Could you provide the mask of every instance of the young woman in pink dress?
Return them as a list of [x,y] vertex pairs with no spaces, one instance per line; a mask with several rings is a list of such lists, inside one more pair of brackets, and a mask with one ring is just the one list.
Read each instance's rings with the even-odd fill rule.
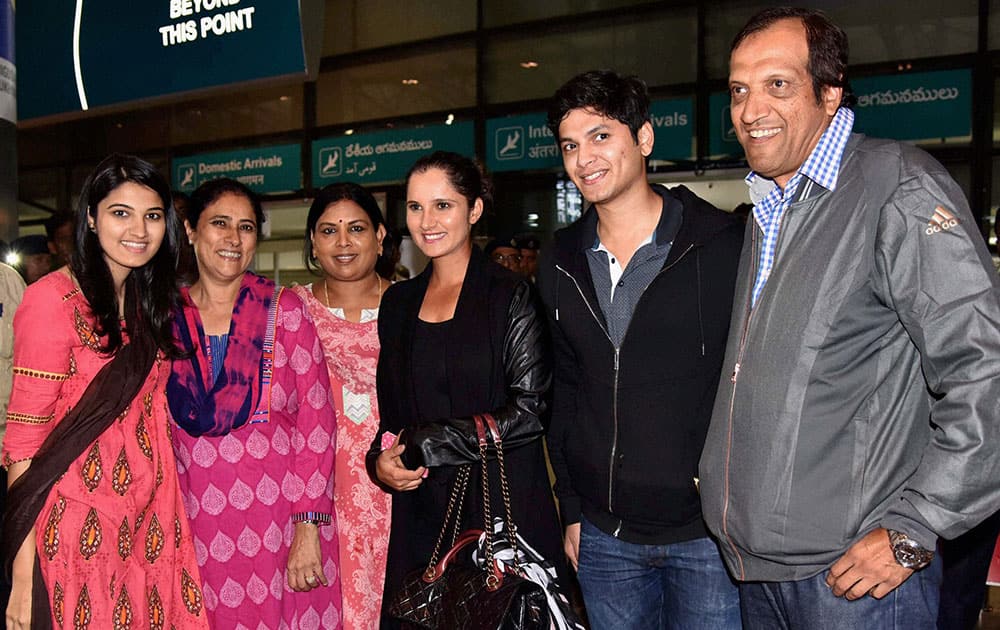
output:
[[308,267],[319,272],[323,279],[294,289],[310,310],[323,345],[338,416],[335,497],[338,526],[345,630],[370,630],[378,627],[385,572],[391,498],[371,482],[365,468],[365,455],[379,425],[375,380],[379,349],[377,322],[381,294],[390,284],[375,271],[379,263],[393,267],[382,247],[388,231],[376,201],[364,188],[350,182],[323,187],[313,202],[307,218],[305,252]]
[[341,603],[333,493],[336,422],[322,350],[311,317],[298,296],[247,270],[255,254],[264,213],[255,195],[238,181],[220,178],[201,185],[191,196],[185,227],[196,257],[198,279],[182,292],[182,307],[174,319],[176,335],[190,358],[174,361],[167,394],[175,426],[175,451],[203,581],[205,602],[212,629],[292,630],[341,627]]
[[15,317],[13,385],[2,459],[12,480],[2,542],[6,574],[13,577],[13,588],[6,614],[7,630],[35,628],[116,629],[208,628],[194,548],[178,484],[164,393],[175,348],[169,314],[177,296],[175,276],[179,227],[166,182],[148,162],[129,156],[113,155],[101,162],[84,185],[77,211],[76,251],[70,264],[29,285]]

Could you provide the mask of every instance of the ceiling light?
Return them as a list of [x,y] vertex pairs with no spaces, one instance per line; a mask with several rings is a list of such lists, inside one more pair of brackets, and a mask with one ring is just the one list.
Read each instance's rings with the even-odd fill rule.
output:
[[451,125],[454,121],[455,117],[454,118],[454,114],[449,113],[445,121],[446,126],[447,125]]
[[414,78],[410,78],[408,79],[403,79],[402,82],[403,85],[410,85],[410,86],[419,84],[419,80]]
[[354,129],[352,128],[344,131],[344,135],[351,135],[354,133]]
[[289,101],[291,97],[287,95],[283,95],[279,97],[279,101],[284,102],[285,102]]
[[524,69],[533,69],[539,66],[538,62],[528,60],[530,61],[523,61],[518,65]]

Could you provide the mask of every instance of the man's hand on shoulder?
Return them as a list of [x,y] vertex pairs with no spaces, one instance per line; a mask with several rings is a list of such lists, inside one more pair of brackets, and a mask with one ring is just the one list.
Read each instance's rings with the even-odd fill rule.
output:
[[853,600],[858,599],[868,594],[877,599],[881,599],[908,579],[913,571],[902,566],[896,561],[887,530],[883,528],[877,528],[869,533],[848,549],[846,553],[832,565],[825,581],[835,596]]

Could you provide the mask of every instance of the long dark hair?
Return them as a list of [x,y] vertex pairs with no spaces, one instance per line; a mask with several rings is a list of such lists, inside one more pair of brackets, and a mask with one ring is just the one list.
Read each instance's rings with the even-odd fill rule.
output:
[[112,276],[96,233],[90,229],[91,219],[97,221],[98,204],[126,181],[150,188],[159,196],[164,210],[165,234],[159,249],[148,263],[129,272],[124,284],[125,324],[128,330],[137,331],[141,327],[147,328],[158,346],[170,358],[177,354],[171,329],[171,311],[178,298],[176,279],[180,225],[171,201],[170,190],[166,181],[153,165],[140,158],[128,155],[112,154],[100,162],[84,183],[77,207],[75,234],[76,247],[70,262],[70,267],[97,320],[98,334],[108,337],[102,352],[113,355],[122,345],[122,329],[119,317],[119,305]]
[[303,250],[304,261],[308,270],[315,275],[319,275],[320,269],[312,253],[311,237],[315,231],[319,219],[329,205],[345,200],[354,202],[365,212],[372,224],[373,229],[377,232],[378,226],[384,226],[385,234],[382,240],[382,252],[376,260],[375,271],[384,278],[391,279],[394,274],[394,251],[397,246],[391,230],[385,220],[375,199],[364,187],[352,182],[329,184],[321,189],[313,201],[308,212],[305,230]]

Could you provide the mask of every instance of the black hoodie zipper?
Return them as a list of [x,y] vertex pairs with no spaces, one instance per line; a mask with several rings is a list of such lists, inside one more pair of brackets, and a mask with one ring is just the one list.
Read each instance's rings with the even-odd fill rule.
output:
[[[609,461],[608,501],[607,508],[608,512],[613,514],[614,463],[617,456],[618,434],[618,398],[620,346],[615,345],[605,327],[584,294],[576,278],[557,263],[555,267],[558,271],[567,276],[573,283],[591,315],[614,349],[612,418],[613,422],[613,433],[612,446]],[[637,300],[635,310],[639,309],[640,304],[648,289],[661,275],[675,266],[689,253],[696,248],[696,244],[691,243],[674,261],[660,270],[645,287]],[[612,534],[617,537],[623,523],[619,521],[618,527]],[[622,337],[623,344],[627,337],[628,327]],[[557,311],[556,318],[558,322],[558,302],[555,309]],[[704,347],[704,337],[702,337],[702,344]]]

